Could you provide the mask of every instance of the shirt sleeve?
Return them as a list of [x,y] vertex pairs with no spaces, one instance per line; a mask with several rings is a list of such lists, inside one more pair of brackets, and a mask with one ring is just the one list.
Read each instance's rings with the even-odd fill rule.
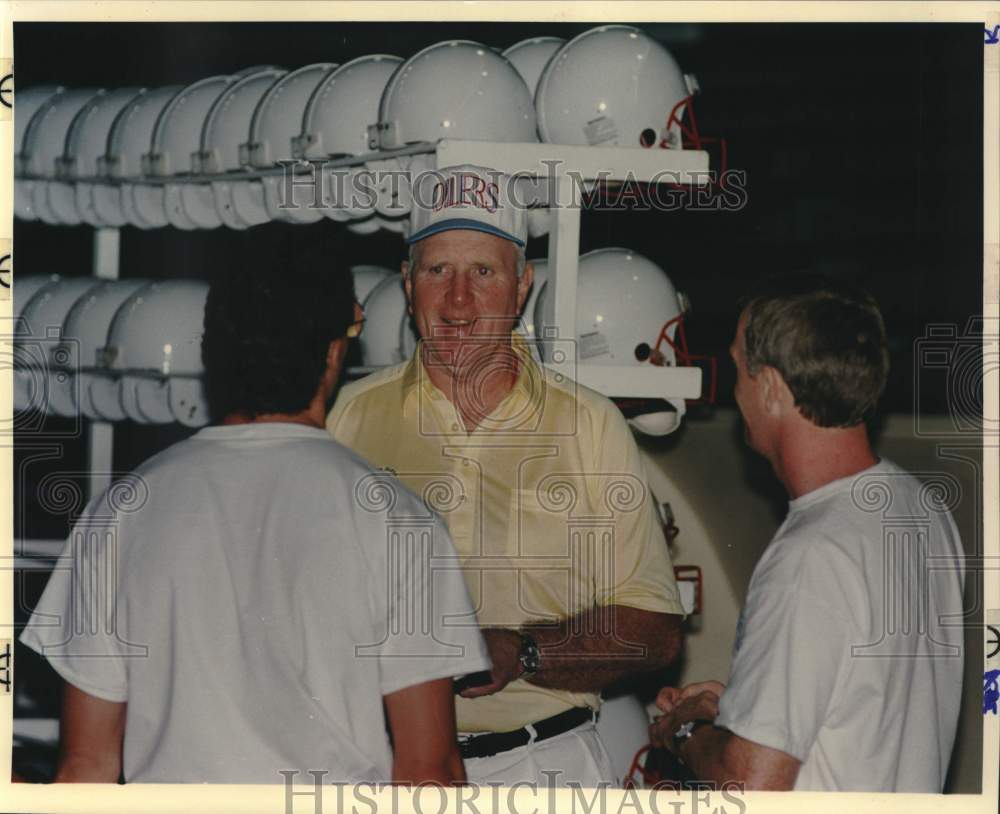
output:
[[729,681],[721,699],[716,724],[748,740],[805,761],[831,707],[843,671],[850,665],[851,646],[862,640],[842,601],[837,601],[841,572],[835,554],[816,550],[815,541],[798,541],[800,550],[769,558],[752,577]]
[[597,605],[617,604],[647,611],[684,615],[671,561],[637,445],[624,419],[616,409],[608,409],[602,435],[595,440],[603,494],[599,500],[612,511],[613,521],[611,571],[601,574],[595,587]]
[[91,522],[86,511],[84,517],[75,525],[51,574],[45,589],[20,638],[21,642],[47,659],[53,668],[63,679],[89,694],[108,701],[122,702],[127,700],[127,677],[121,650],[119,632],[119,588],[120,542],[105,520],[96,524]]
[[[398,513],[387,537],[385,526],[376,531],[388,543],[381,547],[386,553],[381,563],[373,563],[372,592],[377,631],[380,642],[375,651],[380,662],[381,692],[386,694],[431,680],[458,676],[491,668],[491,662],[479,628],[459,562],[445,524],[399,484],[398,506],[412,500],[414,523],[400,521]],[[432,517],[430,522],[419,519],[421,514]]]

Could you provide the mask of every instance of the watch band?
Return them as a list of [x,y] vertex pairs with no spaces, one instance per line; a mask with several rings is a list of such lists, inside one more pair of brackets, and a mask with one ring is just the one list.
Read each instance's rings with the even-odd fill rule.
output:
[[539,671],[541,658],[540,650],[536,641],[531,635],[522,631],[518,631],[521,641],[521,645],[519,653],[519,661],[523,669],[522,677],[531,677]]

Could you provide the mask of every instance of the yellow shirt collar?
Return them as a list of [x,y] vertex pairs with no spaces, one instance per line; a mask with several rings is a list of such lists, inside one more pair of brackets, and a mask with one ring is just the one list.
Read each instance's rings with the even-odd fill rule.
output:
[[[516,330],[511,332],[512,347],[519,360],[519,371],[513,387],[489,418],[501,419],[506,415],[517,415],[525,412],[525,407],[530,407],[527,414],[534,414],[544,405],[544,373],[532,357],[526,338]],[[422,391],[423,396],[436,401],[449,401],[446,395],[432,383],[422,359],[423,340],[420,341],[403,374],[401,396],[404,417],[418,402],[418,394]]]

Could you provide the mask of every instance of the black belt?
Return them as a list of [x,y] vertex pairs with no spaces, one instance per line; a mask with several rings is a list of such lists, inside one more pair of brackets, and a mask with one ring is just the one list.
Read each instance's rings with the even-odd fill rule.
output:
[[497,732],[459,737],[458,743],[462,759],[487,757],[514,749],[527,744],[532,741],[541,741],[566,732],[586,722],[595,720],[595,713],[587,706],[568,710],[530,725],[534,732],[534,738],[528,727],[506,732]]

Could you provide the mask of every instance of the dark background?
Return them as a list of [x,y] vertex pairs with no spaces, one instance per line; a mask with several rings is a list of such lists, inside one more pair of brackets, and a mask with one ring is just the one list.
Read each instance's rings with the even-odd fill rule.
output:
[[[702,91],[695,108],[702,134],[727,138],[730,168],[746,171],[747,205],[736,212],[584,212],[581,252],[604,246],[625,246],[656,260],[693,302],[687,335],[693,350],[720,354],[719,404],[732,405],[732,371],[726,354],[738,313],[738,300],[758,277],[776,272],[818,270],[861,283],[875,295],[885,315],[894,367],[881,412],[949,411],[948,371],[922,371],[920,388],[914,388],[917,343],[931,324],[952,324],[960,334],[982,305],[982,163],[983,36],[981,24],[649,24],[633,21],[671,50],[684,71],[697,75]],[[501,49],[531,36],[552,35],[570,39],[592,24],[334,23],[276,24],[17,24],[13,27],[17,87],[56,82],[70,87],[181,84],[263,63],[293,68],[320,61],[341,62],[376,51],[408,57],[427,45],[446,39],[472,39]],[[231,231],[121,230],[121,277],[207,277],[213,268],[230,263],[236,241],[259,241],[262,248],[288,230],[322,232],[337,266],[370,263],[396,267],[405,250],[399,235],[356,236],[329,220],[315,226],[265,225],[243,235]],[[68,532],[69,516],[41,510],[35,489],[46,471],[77,472],[82,483],[86,467],[79,427],[61,419],[36,417],[15,437],[15,537],[61,538]],[[91,274],[92,229],[15,221],[16,275],[56,272],[66,276]],[[164,446],[193,432],[179,426],[137,426],[125,423],[115,426],[115,470],[125,471]],[[55,678],[23,646],[17,650],[40,698],[55,699]],[[19,572],[17,622],[22,622],[44,584],[45,573]],[[548,248],[544,237],[529,244],[529,257],[544,257]],[[969,355],[982,352],[975,339],[964,348]]]

